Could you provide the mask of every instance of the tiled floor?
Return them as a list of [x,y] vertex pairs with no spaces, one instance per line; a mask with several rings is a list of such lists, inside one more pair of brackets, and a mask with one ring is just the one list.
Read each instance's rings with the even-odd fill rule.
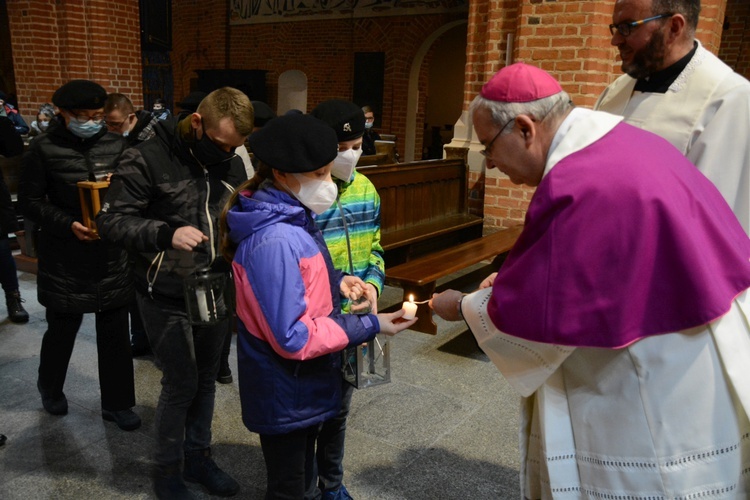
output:
[[[440,334],[433,336],[407,330],[392,340],[392,383],[355,392],[348,425],[345,464],[345,484],[355,499],[519,499],[517,419],[518,399],[496,369],[480,351],[462,324],[438,322]],[[0,430],[9,440],[0,450],[0,499],[88,499],[153,498],[149,476],[154,441],[153,416],[160,388],[160,372],[149,359],[135,359],[137,411],[145,424],[135,432],[124,432],[101,419],[93,315],[87,315],[78,337],[65,386],[70,406],[68,416],[54,417],[44,411],[35,385],[40,343],[45,329],[44,308],[36,302],[35,275],[20,273],[21,289],[32,321],[18,326],[5,319],[0,323]],[[236,498],[262,499],[265,487],[265,472],[258,437],[245,429],[241,421],[237,380],[231,385],[218,385],[213,428],[213,451],[218,464],[239,481],[242,489]],[[388,288],[381,299],[380,307],[400,300],[400,291]],[[197,486],[189,486],[199,498],[208,498]],[[229,363],[237,364],[234,345]]]

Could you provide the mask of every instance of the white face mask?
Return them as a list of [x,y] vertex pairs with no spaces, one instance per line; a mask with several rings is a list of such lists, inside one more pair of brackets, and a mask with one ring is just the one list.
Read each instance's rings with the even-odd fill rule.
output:
[[312,179],[301,174],[292,174],[296,178],[300,185],[298,193],[291,192],[300,202],[316,214],[320,215],[333,205],[336,199],[338,192],[337,186],[331,181],[316,179]]
[[351,180],[354,170],[359,159],[362,154],[362,149],[349,149],[345,151],[339,151],[333,163],[331,174],[337,178],[347,182]]

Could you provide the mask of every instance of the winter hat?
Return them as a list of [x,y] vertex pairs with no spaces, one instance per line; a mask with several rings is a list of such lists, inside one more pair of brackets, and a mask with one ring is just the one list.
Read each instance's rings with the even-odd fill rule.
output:
[[336,158],[338,150],[338,143],[335,132],[322,121],[309,115],[293,114],[275,118],[269,121],[264,127],[250,135],[248,139],[251,151],[261,161],[272,168],[285,172],[294,173],[302,173],[316,170],[330,163]]
[[93,110],[103,108],[107,95],[106,91],[101,85],[89,80],[71,80],[56,90],[52,97],[52,101],[57,107],[70,110],[74,109]]
[[345,100],[328,100],[318,105],[310,114],[323,121],[335,130],[339,142],[343,142],[353,140],[363,136],[365,129],[365,118],[364,113],[360,107],[353,103]]

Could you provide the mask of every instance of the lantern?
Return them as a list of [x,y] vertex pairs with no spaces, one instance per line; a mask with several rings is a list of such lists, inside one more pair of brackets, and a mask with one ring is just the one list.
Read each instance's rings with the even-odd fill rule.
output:
[[378,333],[373,340],[355,347],[348,347],[343,352],[342,369],[345,380],[356,388],[361,389],[390,382],[390,348],[388,335]]
[[81,181],[77,183],[79,194],[82,213],[82,223],[98,237],[98,234],[95,222],[95,217],[101,209],[101,201],[104,197],[109,186],[109,182],[105,180],[99,180],[95,181]]
[[195,325],[213,325],[227,319],[227,308],[219,300],[222,295],[225,284],[226,276],[222,273],[211,273],[209,268],[201,268],[196,270],[195,274],[184,281],[185,302],[189,321]]

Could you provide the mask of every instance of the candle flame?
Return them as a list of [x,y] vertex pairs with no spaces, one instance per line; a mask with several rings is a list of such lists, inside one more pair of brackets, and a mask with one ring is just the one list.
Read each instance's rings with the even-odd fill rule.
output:
[[411,293],[409,296],[409,302],[413,303],[414,301],[414,297]]

